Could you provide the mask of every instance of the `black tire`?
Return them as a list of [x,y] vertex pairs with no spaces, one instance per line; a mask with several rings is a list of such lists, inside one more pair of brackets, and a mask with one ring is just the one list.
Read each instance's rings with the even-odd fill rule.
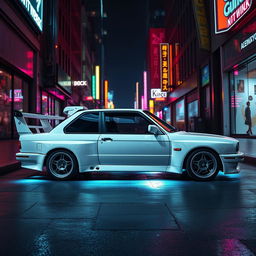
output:
[[49,176],[56,180],[68,180],[75,177],[78,173],[78,165],[77,160],[73,153],[70,152],[66,150],[58,150],[51,152],[46,161],[46,169]]
[[218,173],[221,168],[221,162],[219,156],[214,152],[210,150],[206,149],[198,149],[192,152],[191,152],[187,159],[186,164],[186,169],[189,175],[193,180],[202,181],[208,181],[212,180],[216,177]]

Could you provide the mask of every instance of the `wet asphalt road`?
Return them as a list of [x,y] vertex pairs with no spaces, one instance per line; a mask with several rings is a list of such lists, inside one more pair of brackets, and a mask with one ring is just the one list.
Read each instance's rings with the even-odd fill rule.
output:
[[256,255],[256,167],[243,164],[241,174],[225,176],[220,174],[214,182],[197,182],[184,179],[176,175],[120,173],[111,174],[101,173],[94,173],[90,175],[83,175],[76,180],[61,182],[51,180],[37,172],[22,169],[4,176],[0,176],[0,255],[170,255],[222,255],[227,256]]

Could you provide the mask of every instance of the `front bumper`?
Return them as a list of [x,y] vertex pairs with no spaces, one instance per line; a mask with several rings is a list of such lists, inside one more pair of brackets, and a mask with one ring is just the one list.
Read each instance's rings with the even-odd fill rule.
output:
[[239,153],[231,154],[224,154],[220,155],[221,160],[223,165],[223,172],[226,174],[240,173],[240,169],[238,163],[243,161],[244,159],[244,153],[238,152]]
[[42,171],[43,167],[44,160],[45,158],[45,154],[33,153],[24,153],[18,152],[20,153],[16,153],[16,160],[20,161],[21,163],[21,167],[24,168],[31,169],[35,170]]

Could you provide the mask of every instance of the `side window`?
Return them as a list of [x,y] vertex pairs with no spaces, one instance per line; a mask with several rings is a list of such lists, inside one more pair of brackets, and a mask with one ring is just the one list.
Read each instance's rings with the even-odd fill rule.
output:
[[130,134],[148,134],[148,125],[151,124],[149,121],[140,115],[136,113],[123,113],[117,112],[119,113],[105,113],[105,118],[106,132],[109,133]]
[[65,129],[65,133],[99,133],[99,113],[86,113],[84,114],[83,114],[68,125]]

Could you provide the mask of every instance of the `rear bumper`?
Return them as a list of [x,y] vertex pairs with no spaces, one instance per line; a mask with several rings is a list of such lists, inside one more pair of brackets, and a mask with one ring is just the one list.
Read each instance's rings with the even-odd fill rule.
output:
[[20,161],[21,163],[21,167],[24,168],[31,169],[35,170],[42,171],[45,157],[45,154],[31,153],[21,153],[21,152],[16,154],[16,160]]
[[221,160],[223,165],[223,172],[226,174],[240,173],[240,169],[238,163],[244,161],[244,153],[238,152],[239,153],[231,154],[226,154],[220,155]]

